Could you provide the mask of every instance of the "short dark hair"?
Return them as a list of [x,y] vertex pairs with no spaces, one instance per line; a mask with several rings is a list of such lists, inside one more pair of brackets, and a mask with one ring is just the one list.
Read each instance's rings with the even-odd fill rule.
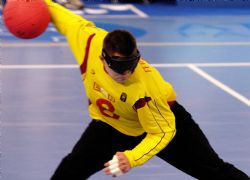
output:
[[133,54],[133,53],[137,47],[135,38],[134,37],[129,31],[120,29],[116,29],[118,30],[114,30],[108,33],[104,40],[103,48],[109,53],[117,52],[125,56],[129,56]]

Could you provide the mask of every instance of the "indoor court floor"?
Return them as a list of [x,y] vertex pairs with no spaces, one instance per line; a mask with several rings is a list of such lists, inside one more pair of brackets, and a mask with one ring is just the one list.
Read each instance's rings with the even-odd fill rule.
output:
[[[139,49],[143,57],[159,69],[165,79],[173,84],[178,96],[177,100],[184,105],[198,123],[219,155],[224,159],[250,175],[250,19],[250,11],[246,8],[198,8],[171,6],[155,4],[149,5],[132,4],[116,6],[112,4],[91,4],[83,12],[76,12],[90,20],[94,21],[97,26],[110,30],[118,28],[124,28],[129,30],[137,37]],[[1,87],[1,103],[0,172],[1,180],[48,180],[61,160],[71,149],[90,121],[87,110],[87,101],[82,83],[79,69],[63,37],[55,31],[54,27],[50,25],[46,32],[38,38],[33,40],[19,40],[10,35],[4,27],[1,19],[0,29]],[[134,169],[129,173],[117,178],[119,180],[161,180],[165,179],[174,180],[191,180],[192,178],[157,158],[153,158],[143,166]],[[102,171],[89,178],[93,180],[113,179],[107,176]]]

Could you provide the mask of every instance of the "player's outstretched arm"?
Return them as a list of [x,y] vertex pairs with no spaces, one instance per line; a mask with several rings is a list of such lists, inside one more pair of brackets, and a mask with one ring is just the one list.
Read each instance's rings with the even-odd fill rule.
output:
[[83,26],[89,26],[87,27],[93,26],[93,27],[95,26],[92,22],[85,19],[81,16],[76,14],[60,5],[50,0],[45,0],[45,1],[48,6],[50,12],[51,20],[52,22],[60,33],[66,36],[70,33],[76,29],[78,29]]
[[[66,37],[67,41],[72,52],[79,65],[83,64],[83,62],[86,56],[88,48],[86,47],[90,47],[95,56],[97,53],[97,58],[99,55],[101,53],[95,50],[102,46],[103,39],[105,36],[107,32],[104,30],[96,27],[93,22],[87,20],[83,17],[74,13],[60,5],[51,1],[52,0],[45,0],[45,1],[48,6],[52,22],[60,33]],[[86,57],[92,57],[92,55],[90,55]],[[91,43],[91,48],[90,46]]]

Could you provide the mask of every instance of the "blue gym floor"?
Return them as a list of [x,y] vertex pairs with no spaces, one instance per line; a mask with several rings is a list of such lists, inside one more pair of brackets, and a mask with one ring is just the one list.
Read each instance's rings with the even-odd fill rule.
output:
[[[249,8],[215,8],[170,6],[155,3],[150,5],[134,4],[118,6],[98,4],[90,4],[83,13],[78,10],[78,13],[93,21],[99,26],[109,30],[117,28],[124,28],[130,30],[137,38],[140,51],[144,58],[157,67],[167,81],[172,83],[178,94],[178,101],[184,105],[191,113],[202,129],[219,155],[224,159],[250,175],[250,19],[250,13]],[[80,72],[70,51],[63,37],[50,25],[46,32],[38,38],[33,40],[20,40],[10,35],[4,27],[1,19],[0,30],[1,90],[1,134],[0,179],[7,180],[48,180],[60,161],[71,149],[90,121],[87,110],[87,102],[81,79]],[[117,178],[121,180],[161,180],[165,179],[174,180],[188,180],[192,178],[157,158],[153,158],[143,166],[134,169],[129,173]],[[93,180],[112,179],[100,172],[89,178]]]

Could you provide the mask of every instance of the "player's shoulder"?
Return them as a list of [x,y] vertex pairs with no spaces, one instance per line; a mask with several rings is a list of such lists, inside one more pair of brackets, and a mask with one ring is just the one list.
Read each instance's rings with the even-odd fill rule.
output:
[[158,70],[149,63],[145,59],[141,58],[138,64],[138,67],[137,67],[140,78],[140,79],[145,80],[146,80],[147,84],[150,83],[157,83],[154,81],[156,81],[160,83],[164,81],[161,74],[160,74]]
[[141,59],[139,62],[137,69],[138,74],[138,78],[139,78],[142,85],[146,93],[153,96],[157,96],[161,94],[162,92],[166,91],[167,86],[166,88],[167,83],[162,76],[159,71],[144,59]]

